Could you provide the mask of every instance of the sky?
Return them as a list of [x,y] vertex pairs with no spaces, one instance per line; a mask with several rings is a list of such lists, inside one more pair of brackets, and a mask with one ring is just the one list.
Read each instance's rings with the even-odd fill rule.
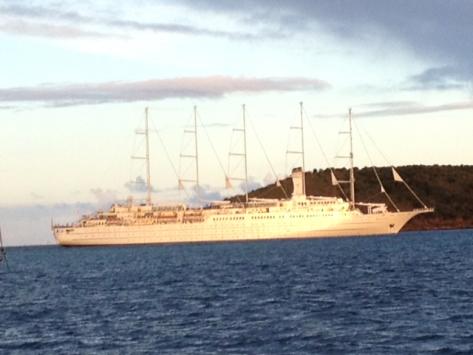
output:
[[224,176],[243,177],[243,164],[228,154],[242,152],[241,130],[244,103],[247,122],[248,170],[250,189],[289,175],[291,168],[301,164],[299,156],[287,154],[287,150],[300,150],[298,131],[290,128],[300,126],[300,101],[303,105],[306,170],[347,165],[336,157],[347,149],[346,136],[338,133],[346,129],[348,108],[353,111],[355,165],[473,164],[473,63],[472,59],[473,2],[466,0],[325,1],[309,0],[242,0],[106,1],[0,0],[0,175],[3,182],[0,197],[0,221],[6,245],[54,244],[50,222],[72,222],[82,215],[132,196],[143,199],[144,164],[130,157],[144,155],[143,136],[135,133],[143,128],[145,107],[149,107],[152,186],[154,202],[196,201],[195,191],[189,183],[184,191],[177,191],[177,178],[195,180],[194,160],[179,157],[193,154],[193,135],[184,132],[193,128],[193,108],[197,105],[201,197],[207,200],[242,192],[242,185],[235,180],[233,190],[224,190]]

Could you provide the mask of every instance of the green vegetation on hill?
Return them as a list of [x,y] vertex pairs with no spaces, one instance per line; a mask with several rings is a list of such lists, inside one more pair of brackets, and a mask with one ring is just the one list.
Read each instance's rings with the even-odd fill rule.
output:
[[[447,165],[443,166],[435,165],[431,166],[417,165],[397,167],[396,169],[403,178],[424,202],[429,207],[435,207],[435,213],[417,216],[404,228],[409,230],[455,228],[473,228],[473,166],[453,166]],[[366,202],[385,202],[390,210],[394,209],[382,192],[372,168],[355,168],[356,189],[356,200]],[[376,169],[386,190],[400,210],[422,207],[410,193],[403,184],[394,181],[390,167],[381,167]],[[330,169],[322,169],[306,173],[306,190],[308,195],[344,197],[338,187],[331,185]],[[285,198],[284,193],[280,187],[272,184],[251,192],[249,197],[266,198]],[[280,182],[290,196],[293,189],[293,184],[289,177]],[[348,169],[335,169],[335,174],[339,180],[348,179]],[[346,195],[349,195],[348,186],[344,185]]]

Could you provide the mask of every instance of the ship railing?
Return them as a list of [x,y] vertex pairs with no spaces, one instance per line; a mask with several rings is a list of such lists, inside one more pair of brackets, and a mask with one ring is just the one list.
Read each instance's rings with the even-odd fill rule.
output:
[[423,208],[419,208],[413,209],[413,211],[418,212],[435,212],[435,209],[430,207],[427,207]]
[[51,227],[53,227],[53,229],[60,228],[69,228],[78,227],[78,224],[74,223],[67,223],[63,224],[55,224]]

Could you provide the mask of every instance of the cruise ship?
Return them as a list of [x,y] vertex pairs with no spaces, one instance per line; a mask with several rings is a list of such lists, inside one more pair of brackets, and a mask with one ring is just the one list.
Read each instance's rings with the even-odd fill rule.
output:
[[[108,211],[100,211],[92,215],[85,216],[75,223],[64,225],[52,225],[53,233],[59,245],[70,247],[77,246],[99,246],[190,243],[312,238],[329,237],[368,236],[397,234],[409,220],[420,214],[433,212],[433,208],[428,208],[401,177],[393,167],[393,178],[407,187],[422,207],[407,211],[400,211],[387,194],[380,180],[381,190],[396,209],[390,212],[386,203],[359,202],[355,200],[355,181],[353,165],[352,130],[351,109],[349,113],[350,128],[348,132],[350,140],[350,178],[346,181],[339,181],[332,170],[332,185],[339,185],[345,183],[349,185],[350,197],[344,198],[306,195],[304,159],[303,124],[302,114],[299,128],[301,133],[301,150],[297,152],[302,155],[302,167],[293,169],[291,176],[293,185],[292,195],[284,199],[264,199],[248,198],[248,190],[243,201],[238,202],[224,201],[211,202],[199,207],[193,207],[183,204],[163,206],[153,204],[151,200],[151,190],[149,162],[148,113],[146,109],[145,122],[146,153],[144,157],[147,164],[147,203],[137,204],[130,198],[126,203],[113,205]],[[245,181],[247,187],[246,160],[246,135],[243,155],[245,159]],[[243,126],[242,133],[246,134],[245,112],[243,106]],[[198,159],[196,138],[196,172],[198,178]],[[197,136],[197,122],[194,114],[195,124],[193,133]]]

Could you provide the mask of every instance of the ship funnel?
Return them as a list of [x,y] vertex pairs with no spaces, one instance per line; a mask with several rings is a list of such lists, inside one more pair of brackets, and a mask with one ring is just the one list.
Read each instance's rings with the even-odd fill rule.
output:
[[294,187],[292,196],[294,197],[299,196],[305,196],[304,181],[305,176],[303,171],[302,168],[296,168],[292,170],[292,175],[293,185]]

